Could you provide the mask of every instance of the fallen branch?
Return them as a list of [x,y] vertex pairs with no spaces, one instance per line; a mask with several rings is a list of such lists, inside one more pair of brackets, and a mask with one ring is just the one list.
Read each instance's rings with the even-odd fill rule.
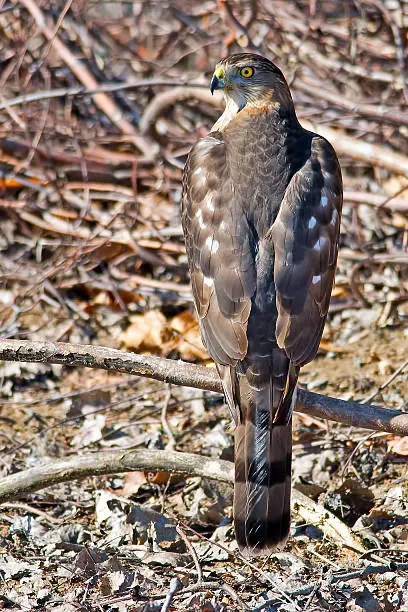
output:
[[[157,86],[163,86],[170,87],[174,86],[174,80],[153,77],[144,79],[131,80],[119,83],[115,82],[111,83],[107,82],[95,88],[90,89],[83,86],[78,86],[63,88],[58,88],[47,90],[37,91],[7,99],[0,103],[0,111],[19,105],[25,105],[29,103],[63,97],[87,96],[102,93],[112,93],[130,89]],[[201,85],[197,83],[197,88]],[[203,88],[208,86],[203,84]]]
[[343,109],[354,115],[365,117],[400,127],[402,125],[408,125],[408,115],[404,112],[398,112],[395,108],[372,104],[360,103],[338,94],[338,92],[330,91],[321,86],[313,80],[306,77],[302,80],[296,79],[294,85],[294,89],[313,96],[315,94],[319,101],[324,100],[330,104]]
[[207,90],[199,87],[185,86],[178,86],[178,87],[158,93],[146,107],[140,121],[139,126],[142,134],[146,134],[155,121],[168,106],[193,98],[221,109],[223,106],[222,95],[219,93],[214,96]]
[[[169,451],[138,450],[125,451],[121,450],[82,455],[77,455],[69,459],[58,460],[16,473],[0,480],[0,503],[12,500],[55,484],[92,476],[114,474],[133,471],[158,471],[182,473],[211,479],[232,484],[234,480],[234,466],[231,462],[188,453]],[[366,552],[359,540],[346,525],[330,512],[317,504],[300,492],[294,489],[292,493],[292,507],[294,512],[309,524],[318,525],[327,537],[341,542],[348,547],[361,553]]]
[[408,176],[408,157],[380,145],[370,143],[345,134],[339,130],[324,126],[311,121],[302,120],[301,123],[307,129],[318,133],[329,141],[333,146],[338,154],[367,164],[384,168],[393,173]]
[[[39,30],[48,41],[55,52],[69,68],[86,89],[98,89],[98,82],[82,61],[77,58],[56,34],[55,24],[48,18],[49,25],[47,25],[45,16],[41,10],[33,0],[21,0],[21,3],[33,18]],[[122,133],[129,137],[144,155],[148,159],[152,158],[157,152],[158,146],[147,140],[137,132],[134,126],[123,115],[119,108],[106,93],[101,92],[93,94],[93,98],[96,105]]]
[[126,451],[121,450],[82,455],[76,455],[72,458],[58,460],[9,475],[0,481],[0,502],[9,501],[59,483],[85,478],[91,476],[114,474],[135,471],[175,472],[210,478],[222,482],[233,482],[233,464],[227,461],[214,459],[188,453],[164,451],[154,451],[142,449]]
[[[344,202],[358,204],[364,204],[380,208],[401,212],[408,212],[408,199],[405,199],[397,197],[387,197],[383,195],[375,193],[358,191],[350,191],[344,190]],[[408,187],[405,188],[408,192]]]
[[[44,342],[10,339],[0,339],[0,360],[26,362],[34,362],[96,368],[146,377],[169,383],[222,393],[222,386],[215,369],[184,362],[152,356],[130,353],[99,346]],[[299,388],[298,393],[296,411],[321,418],[332,420],[351,426],[388,432],[399,435],[408,435],[408,414],[397,410],[385,409],[372,405],[363,405],[356,402],[345,401],[307,391]]]
[[[308,130],[315,131],[331,142],[338,154],[372,165],[385,168],[395,173],[408,176],[408,157],[383,146],[369,143],[347,135],[343,132],[308,120],[301,120],[303,127]],[[223,107],[222,98],[218,96],[211,96],[211,92],[195,87],[184,86],[157,94],[145,109],[140,125],[142,133],[147,133],[149,128],[166,107],[189,98],[195,98],[219,108]]]
[[375,574],[384,574],[390,571],[408,571],[408,563],[393,563],[391,564],[373,565],[369,565],[363,568],[358,568],[354,570],[347,572],[342,571],[337,573],[331,577],[330,582],[332,585],[340,581],[345,582],[359,578],[359,579]]

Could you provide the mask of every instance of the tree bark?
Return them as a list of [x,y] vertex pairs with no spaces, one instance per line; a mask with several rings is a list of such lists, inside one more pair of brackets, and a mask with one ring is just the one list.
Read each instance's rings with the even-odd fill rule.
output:
[[[12,339],[0,339],[0,360],[8,361],[33,362],[97,368],[145,377],[169,383],[222,393],[222,385],[215,369],[189,363],[152,356],[125,352],[95,345],[76,345],[64,343],[38,342]],[[345,401],[311,392],[298,388],[296,411],[320,418],[332,420],[351,426],[388,432],[399,435],[408,435],[408,414],[401,411],[381,408],[377,406],[360,404],[356,402]]]

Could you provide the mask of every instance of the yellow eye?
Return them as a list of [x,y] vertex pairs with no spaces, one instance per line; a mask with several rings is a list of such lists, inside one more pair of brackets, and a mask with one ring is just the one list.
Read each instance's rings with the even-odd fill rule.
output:
[[252,77],[254,73],[254,69],[252,67],[248,66],[247,66],[240,69],[240,75],[244,77],[244,78],[248,78]]

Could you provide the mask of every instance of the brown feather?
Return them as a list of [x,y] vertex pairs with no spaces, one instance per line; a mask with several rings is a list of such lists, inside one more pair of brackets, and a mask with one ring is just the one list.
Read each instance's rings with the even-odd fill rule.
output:
[[[329,304],[337,256],[342,196],[341,174],[335,152],[326,140],[305,130],[298,124],[289,90],[280,70],[265,58],[252,54],[239,54],[225,59],[220,63],[227,80],[243,65],[254,67],[254,84],[233,87],[228,93],[226,109],[210,134],[196,143],[188,158],[183,177],[182,217],[194,297],[204,343],[215,362],[223,383],[226,399],[236,424],[235,447],[236,476],[234,494],[234,517],[237,540],[242,551],[251,556],[268,553],[286,541],[290,524],[291,421],[299,367],[314,358],[318,348]],[[239,113],[243,98],[247,102]]]

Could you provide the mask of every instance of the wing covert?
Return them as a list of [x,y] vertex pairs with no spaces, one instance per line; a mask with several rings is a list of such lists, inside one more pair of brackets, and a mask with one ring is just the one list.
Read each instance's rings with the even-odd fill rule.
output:
[[226,160],[225,146],[219,133],[215,132],[198,141],[190,153],[183,177],[182,221],[186,242],[193,293],[203,338],[211,357],[219,364],[234,365],[246,355],[248,343],[246,335],[247,323],[251,308],[251,297],[255,291],[256,277],[253,253],[251,247],[251,231],[241,205],[235,198]]
[[310,156],[304,165],[292,178],[287,188],[276,219],[270,231],[275,253],[274,274],[278,315],[276,335],[279,346],[284,349],[292,362],[300,367],[313,359],[317,352],[328,310],[337,259],[342,201],[342,181],[340,167],[334,150],[326,140],[316,135],[312,138]]

